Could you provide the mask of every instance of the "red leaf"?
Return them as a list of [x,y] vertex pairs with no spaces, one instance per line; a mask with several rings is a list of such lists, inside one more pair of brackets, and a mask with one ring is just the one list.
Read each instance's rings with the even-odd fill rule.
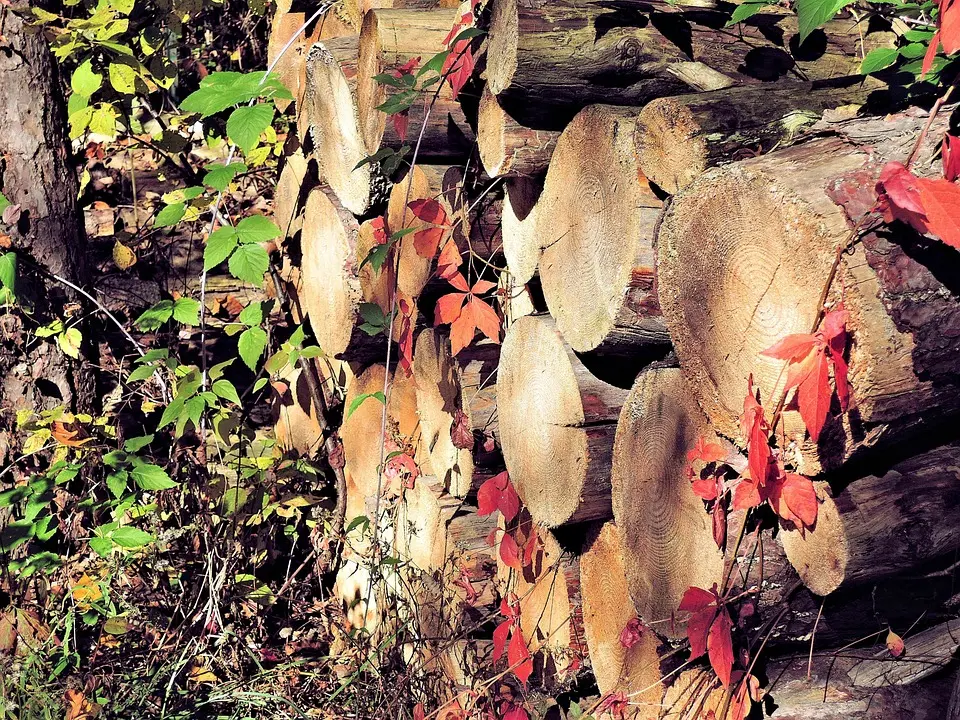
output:
[[715,443],[707,443],[702,436],[697,439],[696,445],[687,454],[688,461],[692,463],[699,460],[706,464],[723,460],[727,456],[722,445]]
[[886,641],[886,646],[891,655],[895,658],[899,658],[904,654],[905,648],[904,642],[901,637],[889,629]]
[[448,222],[446,212],[438,201],[432,198],[412,200],[407,206],[416,217],[424,222],[436,225],[444,225]]
[[476,322],[473,310],[472,303],[468,300],[464,305],[459,317],[451,324],[451,331],[450,335],[452,356],[456,356],[461,350],[472,342],[476,334]]
[[712,608],[707,611],[702,611],[695,614],[690,617],[687,623],[687,630],[690,647],[690,655],[689,660],[693,661],[707,652],[708,633],[716,611]]
[[485,516],[498,510],[503,514],[505,522],[510,523],[519,511],[520,501],[510,481],[507,471],[504,471],[484,482],[478,490],[478,515]]
[[748,463],[752,477],[757,484],[764,485],[769,470],[770,452],[767,426],[762,407],[754,395],[753,381],[752,374],[748,379],[748,391],[744,401],[744,409],[740,419],[741,429],[747,442],[748,452]]
[[717,599],[715,595],[706,590],[696,587],[689,587],[685,592],[681,600],[678,610],[690,612],[697,612],[713,604]]
[[792,334],[785,337],[759,354],[782,360],[799,360],[808,354],[814,346],[816,342],[815,336],[810,334]]
[[942,179],[919,179],[917,183],[928,222],[929,231],[940,238],[943,242],[955,248],[960,249],[960,186]]
[[889,223],[896,219],[908,224],[920,233],[928,233],[927,219],[916,178],[901,162],[888,162],[883,168],[876,187],[878,195],[878,205],[883,215],[885,222]]
[[502,657],[507,641],[508,636],[513,623],[508,619],[499,624],[493,633],[493,660],[495,664]]
[[505,484],[501,491],[501,495],[499,505],[500,510],[505,522],[509,523],[515,518],[519,511],[520,507],[520,499],[508,477],[505,471],[499,475],[503,476]]
[[849,320],[849,314],[841,304],[825,315],[821,327],[827,342],[827,347],[833,367],[836,389],[842,412],[846,412],[849,406],[850,394],[848,379],[848,367],[844,355],[846,350],[847,338],[846,325]]
[[439,298],[435,311],[435,325],[446,324],[451,324],[457,320],[461,314],[464,300],[467,296],[462,293],[450,293]]
[[926,52],[922,64],[921,79],[929,72],[932,67],[933,61],[937,53],[937,50],[940,44],[940,34],[939,29],[931,38]]
[[727,524],[726,509],[724,503],[717,503],[713,508],[712,516],[713,536],[718,548],[723,549],[726,539]]
[[511,703],[504,703],[501,709],[501,720],[529,720],[529,716],[524,709]]
[[535,531],[531,531],[524,546],[523,561],[523,567],[533,567],[534,556],[537,551],[542,548],[542,544],[538,535]]
[[431,259],[436,255],[447,228],[430,226],[419,230],[414,233],[414,246],[417,253],[420,257]]
[[496,284],[490,281],[480,279],[482,280],[477,280],[471,289],[470,292],[476,295],[483,294],[496,287]]
[[819,504],[812,481],[807,477],[792,473],[785,473],[781,491],[781,498],[790,510],[800,521],[803,527],[810,528],[816,523]]
[[[749,685],[748,681],[742,681],[738,687],[731,700],[731,709],[730,720],[744,720],[751,710],[752,704],[749,692]],[[753,677],[748,675],[748,679]]]
[[418,56],[409,60],[404,64],[396,68],[391,72],[394,77],[398,79],[405,75],[412,75],[417,68],[422,57]]
[[448,239],[443,248],[438,259],[438,276],[443,279],[450,280],[454,277],[459,274],[459,270],[462,260],[458,247],[453,239]]
[[388,238],[385,225],[385,220],[383,216],[379,216],[370,221],[374,231],[374,240],[376,245],[381,245],[388,242]]
[[710,627],[707,644],[709,658],[711,665],[721,681],[724,687],[728,687],[730,683],[730,677],[734,660],[732,644],[732,622],[727,610],[722,608]]
[[500,557],[504,564],[513,569],[521,572],[523,568],[519,553],[519,549],[515,540],[511,534],[505,532],[501,538],[499,551]]
[[413,720],[425,720],[425,711],[423,703],[417,703],[414,708],[413,713]]
[[399,306],[401,311],[400,330],[400,336],[398,341],[398,345],[400,354],[399,360],[399,364],[409,378],[412,374],[413,350],[414,349],[413,334],[413,323],[411,315],[413,310],[413,305],[407,302],[404,298],[399,298]]
[[818,349],[813,359],[813,368],[800,384],[797,393],[800,414],[812,440],[817,443],[821,431],[828,414],[832,392],[829,384],[828,365],[825,346]]
[[951,182],[957,180],[960,176],[960,138],[947,133],[944,137],[942,144],[942,156],[943,172],[945,179]]
[[472,295],[467,303],[471,308],[476,326],[486,337],[495,342],[499,342],[500,338],[500,318],[490,305]]
[[758,506],[764,499],[757,484],[750,477],[743,477],[737,485],[734,491],[733,500],[733,508],[736,510],[743,510]]
[[695,494],[702,499],[708,502],[716,500],[722,489],[720,478],[715,475],[710,475],[705,478],[694,477],[692,484],[692,489]]
[[940,39],[943,45],[944,51],[948,56],[960,51],[960,4],[954,0],[939,0],[940,13],[938,21],[940,32]]
[[469,287],[465,278],[460,272],[448,279],[451,285],[458,290],[464,293],[469,293]]
[[446,35],[442,43],[445,47],[457,36],[462,28],[474,25],[473,24],[473,17],[471,13],[465,13],[455,22],[447,36]]
[[627,623],[621,632],[619,639],[619,643],[624,648],[630,648],[637,644],[644,634],[644,629],[638,618],[631,618]]
[[474,445],[474,437],[471,423],[469,418],[462,409],[457,408],[454,413],[454,419],[451,428],[451,439],[454,446],[460,449],[472,449]]
[[392,114],[391,117],[395,130],[401,141],[405,140],[407,133],[409,122],[409,109]]
[[471,46],[471,40],[467,38],[454,43],[444,63],[441,74],[446,76],[451,88],[453,99],[456,99],[463,86],[467,83],[472,75],[476,62]]
[[533,666],[532,659],[523,638],[519,627],[515,626],[510,641],[508,648],[508,662],[517,678],[526,684],[529,677],[532,672]]
[[603,698],[601,702],[597,705],[596,710],[598,715],[604,715],[608,714],[617,720],[625,720],[629,703],[629,699],[623,691],[618,691],[609,694]]

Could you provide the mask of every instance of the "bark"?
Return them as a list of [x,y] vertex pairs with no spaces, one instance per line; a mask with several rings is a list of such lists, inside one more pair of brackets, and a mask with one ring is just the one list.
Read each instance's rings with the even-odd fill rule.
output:
[[497,405],[505,462],[518,493],[536,521],[550,527],[607,519],[611,516],[610,495],[610,462],[617,417],[628,393],[596,378],[564,343],[550,318],[542,315],[521,318],[512,325],[503,344],[498,380]]
[[414,58],[421,58],[419,65],[446,49],[443,41],[461,14],[453,9],[422,10],[372,10],[365,15],[359,42],[357,101],[362,133],[368,152],[372,154],[383,148],[399,149],[404,144],[412,147],[419,141],[418,163],[457,162],[465,160],[471,151],[474,139],[459,102],[454,99],[448,83],[428,88],[407,112],[408,132],[402,135],[384,112],[377,110],[393,93],[395,89],[376,80],[376,76],[395,70]]
[[[782,392],[784,362],[758,354],[790,333],[810,333],[820,296],[838,249],[851,237],[851,218],[858,219],[875,204],[875,184],[882,162],[905,159],[925,119],[904,114],[890,118],[869,118],[835,125],[835,135],[710,171],[676,196],[657,235],[659,299],[678,354],[692,389],[718,432],[736,439],[747,377],[752,374],[766,408],[775,406]],[[855,459],[866,459],[897,442],[927,433],[957,408],[956,358],[960,342],[949,329],[960,317],[952,274],[957,266],[954,252],[897,224],[868,234],[843,258],[826,302],[830,307],[842,298],[850,316],[851,347],[849,355],[852,408],[847,414],[832,411],[816,445],[809,439],[798,412],[788,409],[783,417],[785,457],[808,476]],[[917,168],[929,168],[935,142],[929,139]],[[929,137],[941,138],[946,119],[936,121]]]
[[860,39],[853,20],[832,21],[798,46],[796,16],[770,12],[753,16],[733,31],[722,28],[730,15],[719,10],[677,7],[654,0],[619,0],[612,4],[603,0],[504,0],[494,5],[488,46],[487,73],[491,91],[498,96],[504,109],[520,122],[532,127],[560,129],[580,108],[597,103],[640,106],[655,98],[740,84],[758,86],[781,78],[815,80],[859,73]]
[[639,170],[634,141],[636,109],[596,105],[582,111],[563,132],[557,145],[535,213],[543,220],[536,233],[544,249],[540,261],[540,277],[546,302],[563,336],[576,351],[608,355],[635,366],[634,375],[646,363],[662,359],[670,350],[670,339],[661,317],[655,288],[653,234],[663,205]]
[[802,534],[797,531],[784,532],[782,540],[788,557],[808,587],[817,594],[826,595],[838,589],[903,574],[939,557],[951,555],[960,547],[960,529],[954,521],[960,504],[956,480],[960,471],[960,444],[954,443],[903,461],[886,472],[857,479],[838,492],[831,492],[827,483],[817,483],[821,502],[815,528]]
[[[2,228],[18,256],[16,286],[17,302],[32,309],[33,321],[44,324],[59,316],[74,325],[69,306],[79,298],[45,273],[52,273],[82,286],[88,279],[86,240],[77,206],[78,183],[67,139],[66,120],[59,75],[42,34],[27,29],[17,14],[8,10],[3,14],[2,31],[6,45],[0,55],[0,170],[0,191],[22,211],[17,223]],[[0,351],[0,369],[3,379],[0,389],[0,403],[7,427],[17,409],[26,408],[37,410],[59,406],[69,409],[92,410],[93,397],[92,376],[70,361],[54,343],[40,342],[27,352],[22,344],[25,334],[16,315],[8,313],[4,319],[4,341]],[[0,435],[0,458],[7,458],[12,440],[5,432]]]
[[495,95],[486,86],[480,98],[477,123],[477,142],[479,155],[484,168],[489,176],[518,176],[523,177],[540,176],[545,173],[554,149],[559,132],[528,128],[518,123],[502,109]]
[[673,194],[685,187],[709,167],[743,154],[757,153],[797,141],[824,111],[851,104],[862,105],[878,87],[869,77],[857,76],[807,83],[798,83],[759,92],[755,87],[737,87],[654,100],[641,110],[637,119],[637,142],[640,166],[647,178],[668,193]]

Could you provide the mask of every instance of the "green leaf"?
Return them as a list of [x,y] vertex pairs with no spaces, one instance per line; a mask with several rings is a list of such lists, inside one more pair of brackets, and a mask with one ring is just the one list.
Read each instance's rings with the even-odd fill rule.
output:
[[253,391],[254,393],[258,392],[269,382],[269,378],[265,377],[260,377],[255,383],[253,387]]
[[112,139],[117,136],[117,120],[118,116],[117,112],[112,105],[104,103],[100,103],[94,111],[89,122],[89,130],[93,133],[103,135]]
[[126,382],[130,383],[145,380],[153,376],[155,369],[150,365],[141,365],[133,370],[128,376]]
[[451,41],[450,46],[454,45],[458,42],[466,39],[470,39],[487,34],[484,30],[474,27],[466,27]]
[[880,71],[893,65],[897,60],[899,56],[897,50],[892,48],[875,48],[868,53],[862,63],[860,72],[865,75]]
[[447,59],[451,51],[447,50],[438,53],[435,55],[422,66],[417,73],[417,78],[418,78],[431,71],[438,75],[441,74],[443,66]]
[[110,63],[108,70],[109,78],[111,85],[117,92],[127,95],[133,95],[136,91],[135,85],[137,76],[136,70],[128,64],[122,63]]
[[6,196],[0,191],[0,213],[2,213],[8,206],[12,204]]
[[104,558],[110,557],[109,556],[113,546],[109,538],[95,537],[89,540],[90,548],[100,556]]
[[204,193],[204,188],[200,186],[189,186],[191,187],[182,188],[167,192],[162,195],[161,199],[166,204],[180,203],[195,199]]
[[409,109],[417,99],[418,94],[414,89],[397,93],[391,96],[383,103],[375,108],[388,115],[392,115]]
[[388,147],[383,147],[375,153],[364,158],[353,168],[355,170],[367,164],[371,164],[381,162],[387,158],[394,155],[397,152]]
[[172,314],[174,320],[188,326],[197,326],[200,322],[200,305],[199,301],[189,298],[179,298],[173,303]]
[[168,205],[162,208],[157,214],[154,221],[154,227],[157,228],[167,227],[175,225],[184,217],[186,209],[185,203],[181,202]]
[[238,320],[245,325],[250,326],[259,326],[263,321],[264,314],[263,311],[263,303],[259,302],[252,302],[245,308],[241,312],[238,317]]
[[280,237],[281,233],[280,229],[273,221],[266,217],[261,215],[252,215],[243,219],[236,225],[235,229],[238,239],[241,244],[265,242]]
[[208,375],[210,380],[214,381],[222,377],[226,368],[230,366],[234,362],[235,358],[231,358],[227,360],[217,364],[210,368]]
[[378,392],[361,394],[353,400],[347,411],[346,418],[349,418],[358,407],[366,400],[370,398],[376,399],[380,402],[385,405],[385,398],[383,392],[377,391]]
[[79,351],[82,340],[81,332],[76,328],[72,327],[67,329],[56,338],[59,346],[64,353],[70,357],[75,359],[79,359]]
[[405,84],[402,80],[389,73],[384,73],[373,76],[372,80],[381,85],[386,85],[397,88],[404,88]]
[[243,163],[232,163],[229,165],[218,165],[209,170],[205,175],[203,179],[204,184],[218,191],[224,191],[234,179],[237,174],[246,172],[247,166]]
[[162,468],[156,465],[146,463],[137,466],[131,471],[135,482],[141,489],[149,491],[155,491],[168,489],[177,487],[177,483],[171,479],[168,473]]
[[380,272],[381,269],[386,260],[390,248],[389,244],[381,244],[371,248],[367,256],[361,263],[360,268],[369,263],[376,272]]
[[7,252],[0,256],[0,286],[11,293],[15,293],[16,287],[16,276],[17,258],[15,252]]
[[908,30],[903,35],[904,39],[911,43],[916,43],[918,42],[926,44],[934,35],[934,30]]
[[129,526],[125,526],[113,531],[110,535],[110,539],[117,545],[124,548],[132,549],[142,547],[154,541],[153,536],[142,530]]
[[211,390],[219,397],[234,403],[239,406],[241,402],[235,387],[231,382],[225,379],[220,379],[213,383]]
[[245,153],[249,153],[257,144],[260,136],[271,123],[274,115],[274,107],[272,103],[262,103],[251,106],[238,108],[232,112],[227,121],[226,129],[228,137]]
[[842,9],[853,2],[853,0],[796,0],[795,7],[798,16],[799,32],[801,44],[808,37],[810,33],[830,20]]
[[258,244],[246,244],[238,247],[231,256],[228,265],[231,274],[238,279],[259,286],[263,283],[263,277],[269,266],[269,257],[266,251]]
[[127,452],[134,453],[147,446],[152,443],[155,438],[154,434],[148,434],[150,435],[141,436],[128,439],[124,444],[123,449]]
[[741,22],[751,17],[770,5],[770,3],[764,2],[754,3],[748,2],[737,6],[727,24],[728,27]]
[[92,67],[92,61],[88,59],[76,68],[71,78],[71,88],[74,93],[89,98],[102,86],[102,74],[93,72]]
[[217,229],[208,236],[206,246],[204,250],[204,269],[209,270],[215,267],[225,260],[234,250],[238,244],[238,237],[236,231],[233,227],[226,226]]
[[927,47],[927,43],[912,43],[899,48],[899,53],[903,58],[911,59],[922,58],[926,53]]
[[241,358],[251,371],[256,371],[257,364],[264,351],[267,341],[267,334],[261,327],[250,327],[241,334],[238,340],[238,350]]
[[161,429],[174,422],[178,417],[184,408],[185,402],[185,398],[176,398],[164,409],[157,430]]
[[173,301],[169,300],[163,300],[152,307],[143,312],[135,321],[135,325],[142,330],[149,332],[158,329],[172,317],[174,305]]
[[90,106],[85,106],[69,115],[70,132],[69,135],[70,139],[78,139],[88,128],[94,112],[94,108]]
[[112,495],[117,499],[121,498],[126,491],[128,483],[128,473],[125,471],[117,471],[108,474],[106,478],[106,484]]

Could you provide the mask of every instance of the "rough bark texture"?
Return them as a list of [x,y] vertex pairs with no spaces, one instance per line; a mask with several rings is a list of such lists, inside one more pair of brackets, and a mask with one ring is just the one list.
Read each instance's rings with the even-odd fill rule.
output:
[[[784,383],[783,362],[759,354],[790,333],[809,333],[818,309],[817,302],[838,248],[849,239],[852,222],[875,204],[875,183],[883,161],[904,160],[925,119],[904,115],[888,118],[869,118],[835,125],[835,135],[710,171],[677,195],[662,223],[657,240],[659,299],[680,360],[692,388],[718,432],[735,439],[748,376],[752,374],[767,408],[776,405]],[[795,461],[801,473],[811,475],[866,455],[899,439],[920,436],[958,406],[956,362],[960,339],[944,330],[959,322],[955,253],[898,225],[867,234],[843,260],[828,298],[828,306],[842,298],[850,316],[851,347],[849,352],[852,410],[846,414],[831,413],[816,445],[810,441],[797,411],[787,410],[783,422],[787,459]],[[916,168],[930,168],[935,143],[928,140]],[[946,119],[935,122],[931,137],[941,138]]]
[[759,91],[754,87],[739,87],[653,100],[640,111],[637,120],[637,143],[640,167],[647,178],[668,193],[675,194],[712,165],[764,151],[795,141],[827,110],[850,104],[862,105],[879,85],[860,75]]
[[499,423],[505,461],[516,489],[535,520],[549,527],[595,520],[605,520],[611,516],[610,495],[610,463],[617,416],[628,392],[597,379],[564,343],[550,318],[542,315],[521,318],[511,326],[502,348],[497,392]]
[[620,0],[614,3],[597,0],[500,0],[493,5],[488,50],[488,82],[503,106],[516,119],[531,126],[558,129],[580,109],[595,102],[639,106],[655,98],[739,83],[757,85],[780,79],[821,79],[859,73],[859,37],[853,20],[833,21],[798,46],[796,16],[762,12],[739,25],[737,33],[722,29],[729,15],[719,10],[677,7],[654,0]]
[[[12,204],[20,206],[21,214],[15,225],[2,227],[19,258],[16,285],[17,301],[31,307],[35,320],[43,324],[59,317],[70,321],[68,302],[79,299],[70,291],[30,265],[82,285],[87,281],[86,240],[76,203],[78,183],[67,140],[66,120],[59,77],[43,36],[26,28],[17,14],[7,9],[2,15],[0,33],[6,38],[0,61],[0,190]],[[9,312],[4,318],[4,341],[0,351],[0,402],[6,427],[17,409],[30,408],[36,410],[58,406],[90,410],[93,396],[90,376],[80,370],[51,342],[39,342],[27,353],[17,340],[23,331],[15,314]],[[7,457],[11,440],[5,433],[0,434],[0,458]]]

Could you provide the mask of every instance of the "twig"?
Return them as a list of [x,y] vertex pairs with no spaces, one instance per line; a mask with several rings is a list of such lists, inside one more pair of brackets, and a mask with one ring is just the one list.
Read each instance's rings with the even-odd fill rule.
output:
[[960,80],[960,75],[957,75],[947,89],[943,96],[937,99],[930,112],[929,116],[916,141],[905,164],[908,170],[911,168],[927,135],[932,124],[944,104],[948,101],[957,85]]
[[821,603],[815,622],[811,636],[809,656],[808,657],[808,662],[807,681],[811,679],[815,637],[819,622],[821,618],[826,598],[824,597]]

